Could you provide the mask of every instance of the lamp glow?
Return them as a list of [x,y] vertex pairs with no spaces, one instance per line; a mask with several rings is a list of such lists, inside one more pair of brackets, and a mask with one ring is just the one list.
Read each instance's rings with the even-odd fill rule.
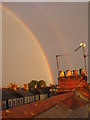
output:
[[87,45],[84,43],[80,43],[80,47],[81,46],[85,47]]

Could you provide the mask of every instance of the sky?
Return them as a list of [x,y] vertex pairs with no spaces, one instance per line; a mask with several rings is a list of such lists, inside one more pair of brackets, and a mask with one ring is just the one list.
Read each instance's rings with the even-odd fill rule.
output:
[[[57,76],[56,54],[64,54],[73,53],[75,54],[72,56],[68,56],[60,57],[59,60],[59,64],[60,70],[64,70],[71,69],[69,70],[84,68],[83,54],[82,49],[79,49],[78,52],[74,53],[74,49],[78,48],[80,43],[82,42],[86,43],[86,47],[85,48],[86,54],[88,54],[88,3],[28,3],[26,2],[22,3],[18,3],[14,2],[16,3],[4,3],[2,4],[8,8],[6,9],[2,8],[2,37],[3,41],[2,48],[3,53],[2,56],[2,82],[3,86],[7,86],[10,82],[20,84],[18,85],[30,82],[30,80],[34,79],[38,80],[42,79],[46,80],[47,84],[49,85],[52,81],[52,79],[56,85],[58,83]],[[20,21],[24,21],[23,22],[33,34],[34,38],[28,32],[23,26],[20,22]],[[18,19],[20,19],[19,23],[18,21],[14,16],[16,15]],[[34,39],[36,39],[37,43],[36,43]],[[46,60],[44,56],[44,54],[46,56]],[[50,66],[50,71],[49,69]]]

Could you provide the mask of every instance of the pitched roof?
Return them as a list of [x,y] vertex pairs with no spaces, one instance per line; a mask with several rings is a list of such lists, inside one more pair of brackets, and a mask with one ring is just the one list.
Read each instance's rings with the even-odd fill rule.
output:
[[35,90],[30,90],[30,91],[33,95],[37,95],[41,93],[37,90],[39,89],[33,89]]
[[[21,118],[31,118],[36,116],[34,115],[37,115],[49,109],[50,108],[51,108],[55,105],[61,102],[74,94],[72,91],[71,93],[67,93],[51,97],[48,99],[47,99],[40,101],[33,102],[30,104],[25,104],[21,106],[14,107],[10,109],[8,109],[8,112],[5,110],[2,111],[3,117],[4,118],[8,118],[6,119],[11,118],[18,118],[16,117]],[[57,114],[57,111],[56,112]]]
[[23,97],[28,96],[32,96],[33,95],[30,91],[24,90],[17,90],[17,93],[21,94]]
[[52,89],[57,89],[57,86],[56,85],[52,85],[51,88]]
[[52,87],[39,87],[38,90],[40,93],[41,94],[48,94],[50,92],[50,88]]
[[8,89],[6,90],[10,93],[8,94],[12,94],[12,95],[16,97],[14,98],[17,98],[24,97],[16,91],[12,89]]
[[9,94],[8,89],[4,88],[3,90],[2,88],[2,100],[13,99],[16,97],[14,96],[10,93]]

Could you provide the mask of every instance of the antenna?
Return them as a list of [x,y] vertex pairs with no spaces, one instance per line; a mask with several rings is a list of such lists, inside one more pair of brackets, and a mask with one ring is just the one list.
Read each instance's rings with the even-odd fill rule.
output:
[[57,67],[57,71],[59,71],[59,68],[58,57],[69,56],[75,54],[73,53],[69,54],[66,54],[56,55],[56,59]]
[[57,69],[59,72],[59,66],[58,61],[58,57],[60,57],[60,55],[56,55],[56,59],[57,65]]
[[59,68],[58,57],[67,56],[74,55],[74,53],[78,51],[82,46],[83,48],[83,56],[84,58],[85,70],[87,76],[87,70],[86,61],[86,57],[90,56],[90,55],[86,55],[85,53],[85,49],[86,45],[85,43],[80,43],[80,45],[77,49],[73,50],[75,51],[70,54],[57,55],[56,56],[57,68],[57,69],[59,73]]

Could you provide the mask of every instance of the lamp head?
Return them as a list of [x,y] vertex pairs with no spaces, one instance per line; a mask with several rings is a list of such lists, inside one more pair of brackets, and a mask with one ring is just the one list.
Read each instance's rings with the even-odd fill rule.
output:
[[84,43],[80,43],[81,48],[82,46],[85,47],[87,45]]

